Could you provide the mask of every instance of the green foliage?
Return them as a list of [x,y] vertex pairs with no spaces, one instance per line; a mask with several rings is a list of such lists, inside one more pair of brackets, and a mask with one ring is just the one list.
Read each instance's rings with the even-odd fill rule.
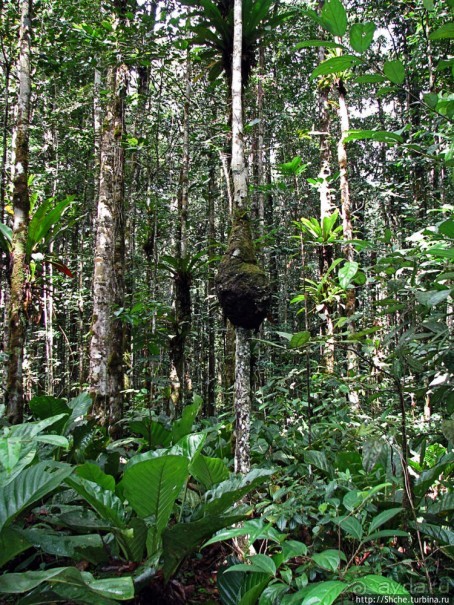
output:
[[386,61],[383,68],[384,73],[387,78],[393,83],[399,85],[403,84],[405,80],[405,68],[400,60],[393,60],[391,61]]
[[[27,593],[27,601],[70,599],[83,603],[97,602],[110,603],[133,598],[134,582],[131,576],[96,579],[91,573],[81,572],[73,567],[55,567],[51,561],[87,561],[94,566],[105,563],[110,554],[138,564],[146,559],[149,569],[161,567],[167,580],[175,573],[182,561],[218,530],[243,520],[249,510],[244,507],[233,509],[235,503],[266,480],[272,471],[256,469],[244,477],[231,476],[223,460],[201,454],[207,434],[190,432],[202,402],[198,396],[169,429],[169,448],[129,453],[129,460],[122,471],[112,465],[101,441],[99,450],[92,449],[93,459],[77,465],[45,459],[54,452],[63,457],[62,446],[72,455],[69,440],[77,428],[84,427],[85,418],[92,401],[85,393],[68,402],[51,397],[37,396],[30,407],[43,419],[5,429],[0,445],[0,461],[3,467],[3,487],[0,493],[0,564],[9,566],[26,550],[50,556],[50,565],[41,571],[12,572],[0,576],[0,593]],[[24,527],[24,518],[31,512],[42,520],[37,527]],[[197,492],[187,486],[191,475],[193,483],[201,479]],[[51,429],[69,436],[47,433]],[[196,492],[204,495],[194,499]]]
[[374,23],[369,22],[367,23],[358,23],[353,25],[350,30],[350,43],[352,47],[356,52],[361,53],[366,52],[372,43],[376,27]]
[[[25,245],[26,263],[29,264],[35,263],[39,264],[43,261],[51,264],[59,271],[70,277],[74,276],[65,264],[48,254],[49,245],[69,226],[61,222],[63,214],[70,205],[74,203],[75,196],[68,196],[63,200],[55,204],[54,198],[50,198],[44,201],[33,213],[28,226],[27,235],[27,239]],[[13,232],[7,225],[0,223],[0,248],[5,252],[11,252]]]
[[[212,82],[224,71],[230,82],[231,66],[231,58],[233,47],[233,4],[226,3],[222,13],[217,3],[207,0],[199,1],[193,0],[184,0],[183,4],[194,8],[192,15],[197,15],[200,19],[200,23],[192,27],[194,35],[191,39],[192,44],[207,47],[199,56],[211,64],[208,76]],[[272,14],[273,0],[243,0],[242,52],[243,56],[242,70],[243,74],[243,86],[247,86],[253,59],[254,51],[259,40],[264,36],[266,32],[276,27],[287,18],[289,14]]]

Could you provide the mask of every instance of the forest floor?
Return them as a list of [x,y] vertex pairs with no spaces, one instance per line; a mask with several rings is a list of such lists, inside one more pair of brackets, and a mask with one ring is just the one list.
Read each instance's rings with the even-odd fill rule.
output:
[[232,552],[225,544],[215,544],[206,548],[200,553],[196,554],[187,560],[175,578],[164,584],[162,577],[157,577],[134,601],[138,605],[220,605],[219,595],[216,583],[217,570],[225,561],[226,556]]

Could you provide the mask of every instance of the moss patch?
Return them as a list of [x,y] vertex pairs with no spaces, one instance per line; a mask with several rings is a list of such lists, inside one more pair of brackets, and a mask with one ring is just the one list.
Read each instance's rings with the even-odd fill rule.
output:
[[234,218],[232,229],[229,237],[228,248],[221,261],[216,279],[216,292],[225,316],[236,326],[248,329],[258,329],[267,314],[270,303],[270,291],[268,279],[263,269],[258,266],[253,244],[248,215],[242,213],[237,213]]

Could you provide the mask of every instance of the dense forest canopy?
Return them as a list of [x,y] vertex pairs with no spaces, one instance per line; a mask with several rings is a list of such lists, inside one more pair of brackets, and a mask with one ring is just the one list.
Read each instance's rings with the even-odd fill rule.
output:
[[0,410],[0,602],[9,603],[220,603],[224,605],[299,605],[362,602],[363,596],[408,602],[423,594],[433,603],[445,603],[454,590],[452,513],[454,509],[453,287],[454,189],[453,0],[180,0],[57,0],[4,0],[0,6],[0,130],[0,284],[2,387]]

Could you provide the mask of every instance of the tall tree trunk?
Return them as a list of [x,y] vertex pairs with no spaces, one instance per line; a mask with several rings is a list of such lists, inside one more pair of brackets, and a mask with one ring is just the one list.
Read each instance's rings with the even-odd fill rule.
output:
[[[207,321],[208,343],[208,354],[207,385],[205,401],[205,412],[207,416],[214,416],[216,411],[216,404],[215,400],[216,392],[216,365],[215,342],[215,310],[213,304],[213,298],[215,294],[215,284],[212,266],[208,268],[207,293]],[[215,181],[214,158],[210,157],[210,168],[208,188],[208,213],[207,236],[207,245],[210,261],[215,255],[215,240],[216,236],[215,225]]]
[[90,390],[94,403],[94,410],[102,422],[109,425],[110,432],[114,435],[118,433],[118,428],[115,424],[122,417],[124,378],[123,353],[124,343],[124,328],[122,322],[115,315],[115,311],[124,305],[124,268],[125,248],[124,237],[125,233],[124,204],[124,150],[122,144],[124,129],[124,100],[127,86],[128,70],[124,65],[120,64],[108,68],[107,85],[110,96],[107,105],[100,145],[100,172],[96,232],[96,241],[93,286],[93,309],[92,336],[90,344]]
[[188,367],[185,357],[186,341],[191,328],[191,272],[187,270],[186,264],[188,259],[187,242],[189,171],[190,158],[189,137],[189,121],[191,90],[191,62],[188,50],[186,62],[185,85],[185,98],[183,112],[183,145],[177,208],[178,214],[176,236],[176,259],[177,263],[174,275],[174,333],[170,342],[170,353],[171,369],[170,373],[171,397],[174,416],[179,416],[182,410],[185,394],[191,381],[187,375]]
[[14,215],[11,258],[13,265],[12,269],[8,328],[8,360],[6,392],[8,419],[13,423],[21,423],[23,416],[23,393],[22,370],[27,319],[26,313],[27,297],[27,274],[25,250],[28,232],[30,205],[28,182],[30,106],[31,90],[31,18],[32,4],[31,0],[20,0],[21,16],[19,36],[18,80],[19,86],[17,104],[13,190],[13,203]]
[[[234,212],[242,211],[246,209],[247,196],[248,192],[243,135],[242,54],[242,34],[243,30],[242,17],[242,0],[234,0],[234,31],[232,65],[232,158],[231,165],[233,185],[233,194]],[[250,344],[251,330],[236,326],[235,386],[234,403],[236,423],[235,431],[236,435],[234,463],[236,472],[248,473],[250,466],[250,427],[251,399],[250,395],[251,385]]]
[[[352,242],[353,238],[352,209],[348,176],[348,160],[346,147],[344,139],[350,129],[349,120],[348,108],[345,97],[346,93],[342,79],[337,82],[339,106],[338,111],[341,129],[341,134],[338,143],[338,160],[340,179],[341,206],[343,229],[343,237],[347,241],[343,248],[344,255],[347,262],[354,262],[355,257],[354,248]],[[349,333],[353,334],[355,330],[355,325],[353,319],[356,307],[356,297],[355,288],[352,287],[346,290],[346,315],[350,320],[348,324],[348,329]],[[350,348],[347,352],[347,373],[348,377],[354,378],[357,371],[357,357],[354,349]],[[358,393],[354,387],[351,387],[349,393],[349,400],[353,409],[359,409],[359,398]]]
[[[320,211],[320,222],[322,223],[324,218],[330,216],[333,212],[333,205],[330,188],[329,178],[331,174],[331,157],[330,136],[331,120],[329,110],[329,100],[330,86],[324,85],[319,90],[319,103],[320,169],[319,173],[320,183],[319,191]],[[326,373],[334,373],[334,324],[332,316],[332,309],[328,303],[324,303],[323,314],[325,319],[321,330],[326,339],[322,352]],[[333,250],[332,245],[324,245],[319,247],[319,270],[321,278],[325,275],[333,261]],[[319,47],[319,61],[322,62],[325,58],[325,47]],[[323,6],[323,0],[319,4],[320,11]]]

